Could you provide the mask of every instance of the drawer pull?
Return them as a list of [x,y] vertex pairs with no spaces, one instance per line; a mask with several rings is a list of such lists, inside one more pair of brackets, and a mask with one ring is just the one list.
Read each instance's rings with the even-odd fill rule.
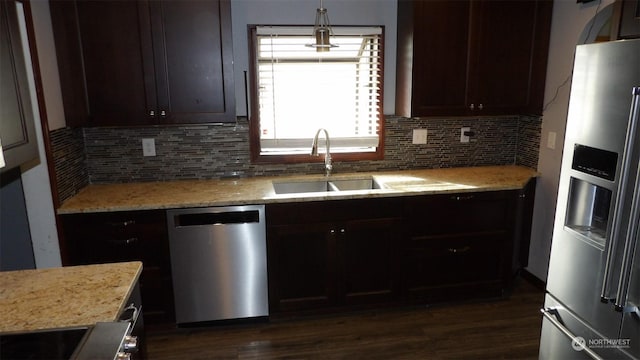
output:
[[474,198],[474,195],[458,195],[454,196],[451,196],[451,199],[457,201],[462,201],[469,200]]
[[467,252],[472,249],[471,248],[470,246],[463,246],[465,247],[455,248],[448,248],[447,250],[448,252],[457,254],[458,253],[463,253]]
[[107,224],[113,227],[125,227],[137,224],[135,220],[124,220],[126,221],[118,222],[108,222]]
[[115,239],[111,240],[112,243],[116,245],[126,245],[124,246],[131,245],[137,243],[139,239],[136,237],[130,237],[132,238],[122,239]]

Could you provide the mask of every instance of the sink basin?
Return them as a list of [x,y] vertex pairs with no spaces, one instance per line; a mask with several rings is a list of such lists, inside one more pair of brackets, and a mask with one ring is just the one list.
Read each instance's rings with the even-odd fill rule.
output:
[[328,181],[323,180],[321,181],[303,181],[281,182],[273,182],[273,187],[276,194],[292,194],[297,193],[318,192],[322,192],[331,191],[328,185]]
[[369,177],[370,178],[358,179],[351,179],[337,180],[333,180],[329,182],[329,186],[334,188],[331,190],[337,191],[364,190],[381,189],[381,187],[373,178]]
[[304,181],[273,182],[273,187],[276,194],[291,194],[317,192],[340,191],[368,190],[381,189],[381,186],[371,177],[366,178],[350,179],[318,180]]

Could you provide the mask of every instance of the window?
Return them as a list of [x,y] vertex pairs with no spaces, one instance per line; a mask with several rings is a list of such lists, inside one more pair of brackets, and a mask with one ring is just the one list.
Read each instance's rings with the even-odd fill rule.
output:
[[[253,71],[252,75],[251,148],[253,160],[259,162],[283,162],[310,161],[309,153],[313,137],[318,129],[325,128],[330,136],[332,157],[337,160],[382,159],[383,142],[382,99],[383,78],[382,55],[382,27],[333,27],[332,43],[338,45],[327,52],[318,52],[313,48],[305,45],[313,42],[312,27],[259,26],[252,29],[252,51]],[[324,149],[321,141],[320,152]]]

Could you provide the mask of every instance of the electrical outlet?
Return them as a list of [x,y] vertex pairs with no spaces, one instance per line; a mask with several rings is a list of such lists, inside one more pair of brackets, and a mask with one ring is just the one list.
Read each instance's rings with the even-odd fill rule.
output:
[[470,139],[468,135],[465,135],[466,132],[470,132],[470,127],[463,127],[461,128],[460,141],[462,143],[469,143]]
[[427,142],[427,130],[425,129],[414,129],[413,132],[413,144],[426,144]]
[[155,138],[143,138],[142,140],[143,156],[147,157],[150,156],[156,156],[155,142]]

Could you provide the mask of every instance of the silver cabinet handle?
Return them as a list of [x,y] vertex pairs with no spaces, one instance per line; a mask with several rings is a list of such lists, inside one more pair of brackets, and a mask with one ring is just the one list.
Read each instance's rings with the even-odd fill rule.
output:
[[483,109],[483,104],[479,104],[478,109],[481,110]]
[[[542,309],[540,310],[544,317],[548,320],[558,329],[574,343],[576,344],[581,343],[577,339],[578,337],[576,336],[559,321],[556,318],[557,314],[557,310],[554,308],[548,308],[546,309]],[[582,346],[582,350],[587,354],[594,360],[605,360],[588,347]]]
[[160,116],[162,117],[166,117],[167,116],[167,112],[165,110],[161,110],[160,112]]
[[474,110],[475,109],[475,105],[473,104],[474,103],[470,104],[470,108],[469,106],[470,110]]
[[[627,197],[627,184],[629,176],[629,170],[632,165],[633,160],[631,154],[633,146],[636,142],[636,136],[640,114],[640,87],[634,87],[632,90],[632,101],[630,113],[630,119],[627,131],[627,136],[625,140],[624,153],[622,161],[622,174],[619,181],[618,190],[616,197],[616,206],[614,210],[612,224],[612,232],[606,248],[606,257],[601,294],[601,301],[606,302],[613,300],[609,294],[611,279],[613,273],[612,268],[613,260],[619,240],[621,229],[622,215],[624,204],[623,200]],[[617,295],[620,295],[620,288],[618,288]],[[621,276],[619,286],[623,280]]]
[[155,117],[155,112],[154,110],[150,110],[149,112],[149,116],[151,117]]

